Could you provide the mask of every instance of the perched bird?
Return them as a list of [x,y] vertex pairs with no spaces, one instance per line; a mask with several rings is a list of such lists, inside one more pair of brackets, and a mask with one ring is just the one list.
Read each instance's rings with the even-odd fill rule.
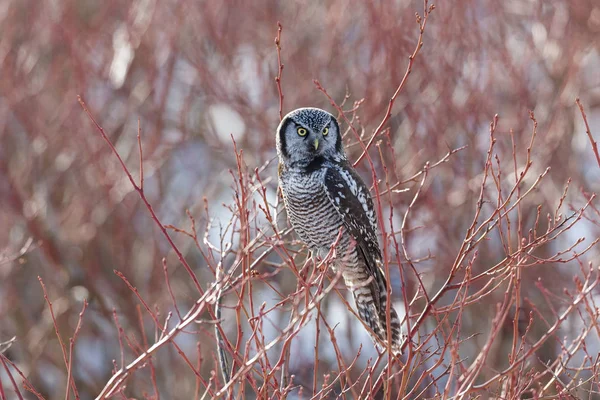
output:
[[[341,272],[346,285],[353,294],[359,316],[379,340],[387,344],[387,284],[382,268],[382,256],[377,237],[378,228],[376,212],[368,188],[347,159],[343,146],[339,124],[332,114],[317,108],[301,108],[291,112],[284,117],[277,129],[276,142],[279,161],[279,182],[288,216],[292,226],[300,238],[317,257],[325,258],[335,242],[336,257],[332,266]],[[391,345],[394,352],[398,352],[400,343],[400,323],[396,311],[390,306],[389,322],[392,339]]]

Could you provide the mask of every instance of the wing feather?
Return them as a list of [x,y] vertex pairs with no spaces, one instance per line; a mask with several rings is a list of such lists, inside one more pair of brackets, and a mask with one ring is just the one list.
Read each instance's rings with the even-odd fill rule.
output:
[[377,218],[372,200],[368,188],[360,176],[346,161],[342,164],[335,164],[328,168],[325,175],[324,184],[326,194],[336,210],[343,219],[344,225],[364,255],[367,267],[373,270],[378,269],[378,262],[382,259],[377,237]]

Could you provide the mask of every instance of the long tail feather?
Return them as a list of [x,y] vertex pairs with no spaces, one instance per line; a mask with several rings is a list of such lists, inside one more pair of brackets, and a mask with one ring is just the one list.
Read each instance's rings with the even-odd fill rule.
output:
[[[387,344],[387,324],[388,320],[387,309],[387,284],[383,273],[377,268],[377,273],[371,278],[364,281],[369,282],[363,285],[358,285],[351,288],[360,318],[366,323],[378,339]],[[390,305],[389,321],[392,340],[391,341],[392,350],[397,353],[400,353],[401,335],[401,330],[400,321],[394,308]]]

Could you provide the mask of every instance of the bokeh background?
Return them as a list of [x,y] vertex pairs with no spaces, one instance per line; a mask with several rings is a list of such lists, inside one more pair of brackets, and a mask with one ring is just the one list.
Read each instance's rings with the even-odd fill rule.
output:
[[[220,251],[207,247],[203,239],[216,244],[232,215],[236,162],[232,137],[251,172],[257,167],[274,203],[277,195],[274,131],[279,121],[279,97],[275,80],[278,65],[275,41],[278,20],[283,26],[281,45],[283,112],[302,106],[315,106],[335,111],[313,82],[316,78],[339,104],[349,95],[345,108],[364,98],[357,113],[367,138],[383,117],[390,97],[402,79],[419,33],[414,12],[423,13],[423,2],[338,0],[322,2],[147,0],[4,0],[0,2],[0,227],[0,342],[17,339],[4,353],[48,400],[65,397],[66,369],[38,277],[45,282],[63,341],[72,336],[85,297],[89,303],[76,344],[73,373],[82,399],[94,398],[111,376],[114,360],[120,361],[118,334],[113,319],[113,308],[124,330],[142,344],[141,324],[150,343],[155,339],[154,325],[146,315],[140,324],[136,296],[112,270],[120,270],[163,318],[172,308],[161,261],[165,256],[177,301],[184,311],[192,305],[198,294],[116,160],[78,103],[80,94],[138,180],[139,176],[137,131],[140,122],[144,156],[145,194],[163,223],[190,229],[186,209],[196,219],[200,245],[218,262]],[[434,163],[452,149],[468,145],[432,171],[413,210],[407,244],[413,258],[427,258],[418,264],[427,288],[436,289],[445,278],[472,218],[489,140],[489,122],[499,114],[497,151],[506,166],[512,163],[511,129],[522,164],[533,126],[528,111],[533,110],[538,123],[530,181],[550,166],[551,172],[523,206],[523,219],[531,225],[539,203],[547,213],[556,207],[569,177],[572,181],[565,207],[582,205],[586,195],[600,189],[600,174],[575,98],[582,100],[593,135],[600,138],[600,3],[594,0],[510,1],[484,0],[438,1],[422,37],[424,43],[388,124],[398,180],[406,179],[420,170],[427,161]],[[364,348],[356,369],[356,375],[376,353],[366,334],[334,293],[322,304],[350,361],[360,342]],[[159,390],[164,398],[193,398],[196,377],[169,346],[154,356]],[[314,325],[304,328],[292,347],[291,370],[300,386],[312,387]],[[558,264],[526,269],[523,278],[530,283],[542,278],[545,286],[559,294],[570,286],[580,267]],[[178,344],[195,358],[197,341],[204,360],[200,370],[207,376],[216,368],[211,327],[179,336]],[[465,309],[465,332],[486,331],[499,298],[491,296]],[[192,239],[171,233],[206,288],[215,277]],[[541,250],[549,256],[583,235],[587,244],[600,234],[594,221],[582,221],[559,244]],[[492,239],[481,246],[476,266],[482,269],[505,257],[502,244]],[[152,398],[147,370],[138,372],[124,393],[133,398]],[[272,274],[269,283],[285,294],[296,288],[295,276],[283,270]],[[408,182],[392,200],[400,215],[414,194],[416,182]],[[254,288],[255,305],[278,302],[273,290],[266,284]],[[335,355],[323,339],[322,373],[336,369]],[[545,302],[532,283],[523,289],[543,310]],[[577,334],[585,319],[575,318],[560,335]],[[502,368],[506,352],[489,359],[490,370]],[[464,345],[468,354],[476,353],[482,342],[476,337]],[[401,302],[398,272],[391,275],[396,301]],[[225,311],[227,332],[236,333],[236,319]],[[348,153],[355,159],[361,152],[348,134]],[[273,326],[287,323],[286,311],[272,315]],[[0,374],[8,398],[15,398],[4,371]],[[588,352],[598,353],[598,339],[590,338]],[[371,174],[365,162],[357,167],[367,180]],[[538,359],[552,359],[551,344]],[[598,260],[593,248],[582,262]],[[261,271],[275,271],[267,262]],[[268,261],[277,265],[276,253]],[[548,329],[543,323],[531,329]]]

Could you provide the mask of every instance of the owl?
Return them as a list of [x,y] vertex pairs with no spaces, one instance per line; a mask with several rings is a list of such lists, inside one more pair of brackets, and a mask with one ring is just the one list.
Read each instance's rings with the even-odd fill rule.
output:
[[[377,237],[378,231],[377,217],[368,188],[347,159],[343,146],[339,124],[332,114],[317,108],[300,108],[289,113],[282,120],[276,131],[276,143],[279,162],[279,182],[289,220],[296,233],[316,257],[325,258],[334,243],[336,256],[331,267],[340,271],[346,285],[353,295],[359,316],[370,329],[376,343],[387,342],[386,308],[388,300],[386,279],[382,270],[382,256]],[[390,308],[389,324],[392,338],[391,345],[393,350],[399,353],[400,339],[400,322],[394,309]]]

